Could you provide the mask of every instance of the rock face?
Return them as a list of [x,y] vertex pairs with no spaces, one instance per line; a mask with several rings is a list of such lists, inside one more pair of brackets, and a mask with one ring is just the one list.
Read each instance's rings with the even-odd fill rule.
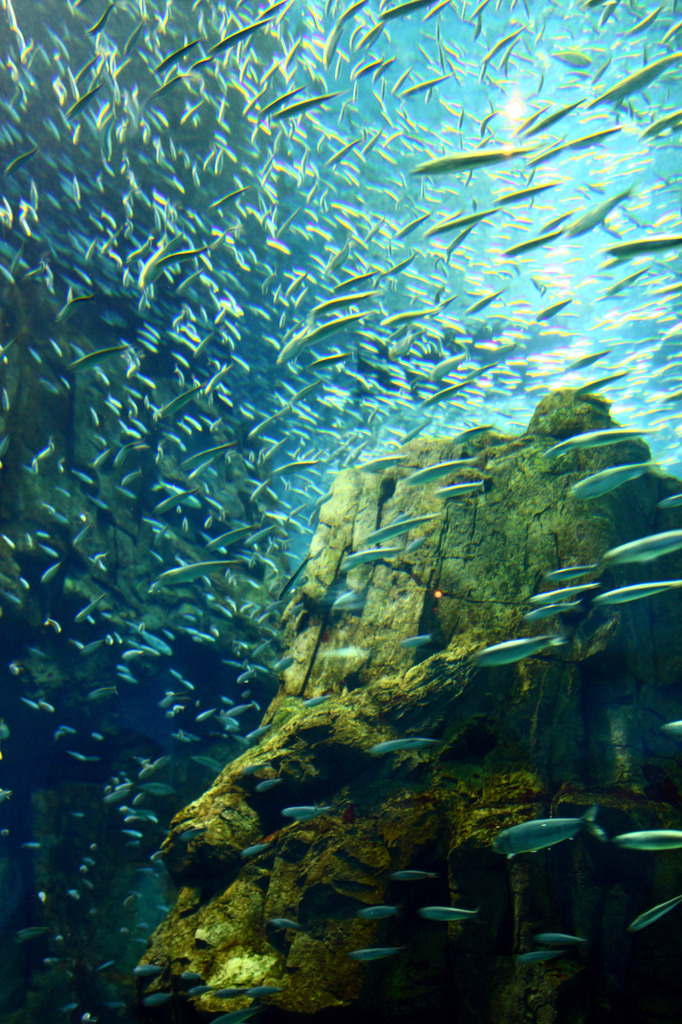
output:
[[[608,608],[591,607],[589,597],[570,612],[532,624],[522,621],[532,595],[563,584],[542,583],[545,574],[562,566],[596,565],[574,584],[599,580],[603,588],[682,575],[677,553],[649,565],[606,568],[600,558],[611,546],[676,526],[673,514],[655,509],[659,499],[680,489],[677,481],[646,475],[593,502],[570,496],[569,485],[604,467],[648,459],[647,446],[639,440],[547,459],[542,452],[564,437],[615,425],[603,401],[560,391],[541,401],[524,436],[513,438],[487,431],[458,438],[416,439],[402,449],[403,463],[378,473],[343,470],[321,514],[302,584],[285,613],[292,662],[264,719],[270,727],[258,746],[227,766],[209,790],[176,817],[163,850],[179,892],[176,906],[153,936],[146,960],[163,966],[165,972],[142,992],[173,991],[162,1020],[192,1021],[251,1004],[246,995],[226,1001],[210,991],[187,1000],[180,974],[191,970],[216,989],[274,985],[267,1017],[336,1011],[335,1019],[422,1017],[472,1022],[674,1021],[682,1001],[682,983],[670,964],[682,951],[679,931],[669,917],[631,938],[624,929],[639,912],[680,892],[682,857],[678,851],[654,854],[619,849],[582,830],[574,841],[506,861],[491,846],[498,831],[533,818],[580,816],[595,802],[608,835],[643,828],[682,827],[681,778],[676,743],[660,732],[661,723],[680,716],[682,653],[679,624],[682,605],[676,593]],[[364,537],[399,518],[436,514],[436,518],[384,546],[401,546],[401,553],[344,571],[344,557],[364,547]],[[484,646],[541,633],[562,634],[565,642],[514,664],[481,668],[472,656]],[[513,955],[534,949],[533,936],[547,930],[585,936],[590,943],[551,963],[522,964]],[[456,459],[471,460],[459,470],[431,483],[410,487],[408,475],[421,467]],[[451,923],[423,919],[417,909],[441,905],[480,909],[477,919]],[[433,748],[372,754],[373,744],[409,736],[436,738]],[[481,480],[485,489],[449,500],[435,493],[445,484]],[[391,958],[365,963],[347,957],[350,951],[375,947],[401,947]],[[358,911],[376,904],[397,905],[397,914],[380,921],[357,917]],[[317,805],[320,812],[308,821],[283,817],[283,808]],[[349,611],[331,607],[349,589],[358,593]],[[391,877],[408,868],[429,874],[414,881]],[[404,640],[429,634],[427,642],[410,647]],[[273,918],[292,919],[298,928],[279,927]]]

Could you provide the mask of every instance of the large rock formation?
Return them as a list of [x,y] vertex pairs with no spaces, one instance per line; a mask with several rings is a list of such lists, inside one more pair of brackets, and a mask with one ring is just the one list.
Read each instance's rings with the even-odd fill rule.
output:
[[[215,989],[273,986],[267,1018],[336,1010],[335,1019],[424,1017],[472,1022],[614,1020],[673,1021],[682,1002],[682,983],[669,958],[682,953],[682,942],[669,917],[631,939],[624,929],[640,911],[679,892],[682,855],[620,850],[583,831],[574,841],[507,861],[491,847],[498,830],[536,817],[581,815],[595,802],[608,835],[639,828],[682,826],[682,780],[674,742],[659,732],[661,723],[680,716],[680,598],[675,593],[601,610],[586,598],[578,609],[531,625],[521,619],[548,572],[573,564],[598,566],[577,582],[599,580],[604,587],[681,575],[678,554],[648,565],[609,569],[599,560],[611,546],[676,525],[671,513],[655,509],[659,499],[679,489],[679,482],[647,475],[591,503],[570,496],[569,485],[596,470],[649,457],[642,440],[546,459],[549,445],[576,433],[613,426],[606,402],[561,391],[541,401],[524,436],[506,437],[489,431],[460,438],[416,439],[402,449],[403,463],[379,473],[343,470],[322,512],[302,584],[285,614],[292,662],[264,719],[270,726],[258,746],[228,765],[209,790],[177,816],[164,846],[166,864],[179,888],[177,905],[155,933],[145,961],[163,966],[163,973],[138,993],[174,992],[153,1019],[199,1021],[252,1003],[246,994],[227,1001],[210,990],[187,999],[181,972],[194,972]],[[424,538],[417,548],[344,572],[344,558],[373,531],[397,519],[434,513],[438,516],[389,546]],[[566,642],[509,666],[479,668],[473,655],[483,646],[537,633],[562,633]],[[538,931],[572,932],[589,943],[552,963],[520,964],[513,955],[530,950]],[[405,479],[418,468],[461,457],[472,460],[458,474],[421,486],[409,486]],[[481,908],[477,920],[446,924],[421,918],[416,911],[427,904]],[[372,754],[372,745],[409,735],[439,739],[433,748]],[[483,480],[484,491],[445,501],[435,490],[454,481]],[[378,946],[402,948],[391,958],[364,964],[348,957],[350,951]],[[397,915],[380,921],[357,917],[359,909],[378,904],[398,905]],[[307,821],[282,817],[282,808],[320,804],[320,813]],[[335,610],[332,602],[349,589],[359,592],[353,611]],[[417,881],[395,880],[391,874],[410,868],[430,873]],[[272,918],[294,919],[298,929],[273,926]],[[428,634],[423,646],[404,646],[405,639]]]

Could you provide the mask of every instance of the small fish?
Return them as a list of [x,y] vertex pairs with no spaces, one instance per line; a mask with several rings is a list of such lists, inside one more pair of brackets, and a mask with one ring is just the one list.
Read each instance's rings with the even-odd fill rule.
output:
[[455,472],[465,466],[470,466],[477,459],[457,459],[435,464],[416,471],[403,480],[405,486],[416,486],[426,484]]
[[351,959],[358,961],[372,961],[389,957],[401,952],[404,947],[400,946],[391,946],[387,947],[374,947],[355,950],[348,953],[347,956]]
[[672,65],[682,61],[682,51],[675,51],[647,65],[623,79],[608,90],[587,104],[586,109],[590,109],[602,103],[619,103],[626,97],[636,91],[640,91]]
[[418,909],[419,916],[425,919],[430,920],[447,922],[469,920],[478,916],[480,907],[472,910],[461,908],[442,906],[429,906]]
[[638,478],[647,473],[661,473],[654,460],[617,466],[594,474],[572,485],[568,492],[574,497],[580,500],[589,500],[603,495],[610,492],[625,483]]
[[141,1001],[142,1005],[148,1007],[154,1007],[162,1005],[167,1002],[172,998],[172,993],[168,992],[156,992],[143,997]]
[[402,869],[391,873],[389,877],[394,880],[401,881],[417,881],[427,879],[438,878],[437,874],[433,872],[416,869]]
[[47,926],[31,926],[19,930],[15,933],[14,937],[17,942],[25,942],[44,935],[50,932],[50,928]]
[[643,851],[657,851],[682,848],[682,831],[667,829],[665,830],[637,831],[623,834],[613,837],[611,841],[616,845],[622,848]]
[[548,635],[511,640],[485,648],[473,656],[475,663],[480,667],[497,666],[511,664],[536,654],[550,646],[555,646],[566,643],[566,639],[560,635]]
[[661,731],[671,736],[678,737],[682,737],[682,719],[677,721],[670,722],[661,726]]
[[674,530],[651,535],[616,547],[604,553],[603,560],[608,564],[613,565],[639,563],[643,564],[653,561],[659,557],[673,552],[682,548],[682,530]]
[[296,117],[314,107],[323,105],[341,93],[337,91],[326,93],[303,100],[282,108],[270,116],[270,121]]
[[331,805],[313,805],[311,806],[295,806],[284,808],[280,813],[284,816],[299,821],[309,821],[322,814],[329,813],[332,809]]
[[5,169],[4,176],[7,177],[16,171],[35,155],[38,151],[39,147],[35,146],[21,154],[9,163]]
[[568,934],[548,932],[549,933],[539,933],[533,937],[533,941],[546,945],[576,945],[586,943],[586,939],[581,937]]
[[374,920],[382,920],[398,914],[399,910],[399,906],[383,905],[375,905],[362,908],[358,910],[356,916],[363,919]]
[[653,923],[672,910],[682,902],[682,896],[678,896],[669,900],[654,907],[635,918],[627,928],[627,932],[635,932]]
[[141,964],[132,969],[132,974],[136,977],[149,978],[158,976],[163,973],[165,967],[155,964]]
[[390,547],[386,548],[379,548],[367,549],[347,555],[343,563],[342,568],[344,572],[348,572],[360,565],[367,564],[386,559],[393,559],[402,553],[402,547]]
[[261,985],[259,986],[255,986],[248,989],[243,994],[251,998],[258,998],[270,995],[282,991],[281,987],[273,986]]
[[243,859],[247,859],[260,853],[272,846],[272,842],[264,842],[260,843],[254,844],[245,848],[240,851],[240,857]]
[[295,930],[299,931],[302,930],[302,925],[297,922],[287,918],[281,918],[277,917],[275,918],[271,918],[267,923],[273,927],[288,930]]
[[[211,1024],[241,1024],[261,1009],[258,1003],[244,1009],[236,1010],[226,1013],[212,1019]],[[216,991],[216,996],[220,998],[220,992]],[[234,993],[241,995],[245,990],[242,989],[239,993]],[[219,990],[224,993],[232,990]]]
[[331,608],[334,611],[360,611],[364,608],[366,597],[361,593],[354,590],[349,590],[341,595],[332,603]]
[[557,569],[549,572],[543,577],[546,582],[562,582],[579,577],[595,570],[598,568],[597,562],[592,564],[572,566]]
[[427,645],[431,642],[433,638],[432,634],[424,634],[407,638],[401,641],[400,646],[405,649],[412,649]]
[[650,432],[646,430],[637,430],[625,428],[608,428],[603,430],[587,432],[575,435],[552,446],[543,453],[546,458],[554,458],[575,450],[583,450],[631,440],[635,440]]
[[401,464],[404,460],[405,456],[392,455],[394,456],[385,456],[357,465],[358,470],[365,473],[377,473]]
[[539,121],[535,122],[520,132],[521,135],[529,138],[537,134],[541,134],[565,117],[582,104],[585,100],[580,100],[566,106],[560,108]]
[[514,959],[517,963],[524,964],[529,964],[545,962],[560,957],[567,952],[563,949],[557,950],[543,950],[531,951],[516,955]]
[[171,586],[180,585],[211,574],[213,572],[220,571],[224,572],[228,567],[234,565],[232,561],[220,560],[203,561],[177,567],[163,572],[153,581],[149,589],[150,594],[165,586]]
[[554,605],[570,601],[583,593],[596,589],[601,585],[597,582],[593,582],[540,593],[533,596],[529,599],[529,603],[542,606],[550,604]]
[[392,539],[428,523],[435,519],[440,517],[440,513],[434,513],[410,518],[402,518],[395,520],[389,525],[374,531],[364,538],[363,544],[379,544],[386,540]]
[[625,586],[598,594],[593,600],[593,605],[600,606],[628,603],[632,601],[649,597],[665,591],[682,587],[682,580],[669,580]]
[[550,231],[512,246],[504,250],[502,254],[506,256],[513,257],[542,246],[547,245],[558,238],[564,232],[560,229],[558,230]]
[[531,623],[554,617],[574,611],[582,610],[583,606],[581,600],[575,601],[568,601],[545,605],[533,609],[522,616],[523,621]]
[[435,495],[443,499],[456,499],[468,496],[474,493],[483,491],[485,487],[484,480],[459,483],[436,489]]
[[531,152],[530,147],[518,147],[508,146],[498,149],[483,149],[452,153],[446,156],[430,160],[420,164],[411,171],[412,175],[454,173],[472,170],[482,167],[494,165]]
[[680,494],[675,494],[663,499],[657,503],[657,508],[665,509],[672,508],[677,508],[682,506],[682,493]]
[[439,742],[438,740],[434,739],[418,737],[409,737],[407,738],[391,740],[378,743],[369,748],[369,753],[373,755],[379,755],[396,751],[409,750],[419,750],[424,749]]
[[678,249],[682,247],[682,234],[661,234],[642,238],[629,242],[616,243],[602,250],[618,260],[630,259],[643,254],[658,252],[673,248]]
[[592,805],[581,818],[556,818],[532,820],[501,831],[495,838],[493,845],[496,852],[505,854],[509,860],[518,853],[538,851],[573,837],[585,827],[600,839],[604,838],[600,829],[594,824],[598,810],[597,805]]
[[384,8],[379,15],[381,21],[393,20],[397,18],[406,16],[413,12],[421,9],[433,3],[433,0],[406,0],[406,2],[390,8]]
[[75,102],[71,106],[65,113],[66,118],[69,119],[76,116],[84,107],[90,104],[102,87],[104,83],[98,83]]

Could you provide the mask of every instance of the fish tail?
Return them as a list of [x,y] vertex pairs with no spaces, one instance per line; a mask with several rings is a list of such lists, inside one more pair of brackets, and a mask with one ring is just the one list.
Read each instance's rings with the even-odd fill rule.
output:
[[603,842],[608,841],[608,836],[602,828],[596,824],[596,818],[599,808],[597,804],[593,804],[585,813],[581,819],[591,835]]

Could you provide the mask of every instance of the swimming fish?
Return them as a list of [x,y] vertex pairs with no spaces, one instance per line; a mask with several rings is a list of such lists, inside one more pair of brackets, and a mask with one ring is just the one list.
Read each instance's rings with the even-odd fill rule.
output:
[[603,832],[594,824],[599,807],[592,805],[581,818],[555,818],[531,820],[501,831],[495,838],[493,845],[496,852],[505,854],[509,860],[517,854],[525,852],[535,852],[572,838],[585,828],[598,838],[604,839]]
[[525,658],[533,656],[549,647],[563,644],[567,642],[563,636],[555,634],[549,634],[540,636],[512,640],[486,647],[473,656],[474,663],[479,667],[488,667],[512,664]]

